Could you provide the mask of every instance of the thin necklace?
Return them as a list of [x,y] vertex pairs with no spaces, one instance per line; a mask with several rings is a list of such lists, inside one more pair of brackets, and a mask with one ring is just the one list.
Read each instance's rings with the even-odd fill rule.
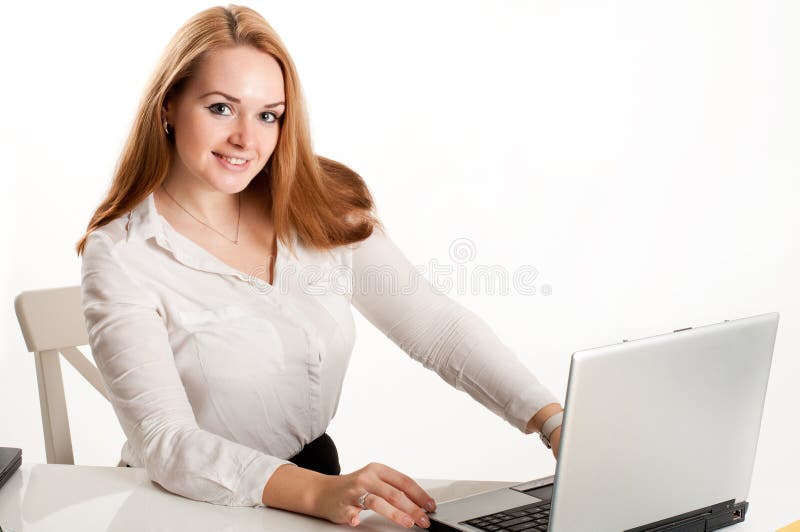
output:
[[196,217],[173,198],[166,189],[162,182],[161,187],[171,200],[175,203],[190,216],[200,223],[206,226],[236,245],[240,242],[238,238],[239,234],[239,228],[241,209],[241,193],[237,193],[238,203],[238,211],[235,239],[232,240],[218,230]]

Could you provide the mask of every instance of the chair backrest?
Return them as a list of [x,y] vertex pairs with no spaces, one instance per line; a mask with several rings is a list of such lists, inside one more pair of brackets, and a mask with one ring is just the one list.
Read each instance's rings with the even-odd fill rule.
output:
[[21,292],[15,299],[15,310],[28,351],[34,353],[47,459],[47,463],[74,464],[74,458],[59,357],[59,353],[102,395],[108,399],[98,368],[77,348],[89,343],[82,310],[80,286],[65,287]]

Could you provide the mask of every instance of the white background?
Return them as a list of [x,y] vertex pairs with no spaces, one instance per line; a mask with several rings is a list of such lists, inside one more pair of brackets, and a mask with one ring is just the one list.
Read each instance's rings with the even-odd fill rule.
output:
[[[388,230],[414,264],[453,264],[448,249],[455,239],[470,238],[477,253],[465,266],[498,265],[511,272],[527,264],[539,270],[536,286],[552,286],[552,295],[452,290],[450,295],[481,315],[547,386],[563,399],[572,351],[763,312],[780,311],[781,319],[759,449],[756,479],[791,484],[800,474],[797,457],[800,296],[798,236],[800,183],[800,3],[789,1],[593,1],[487,2],[253,2],[284,40],[297,65],[309,104],[316,152],[349,164],[367,180]],[[0,362],[0,445],[22,447],[25,462],[45,462],[33,357],[26,350],[13,310],[13,297],[23,290],[79,284],[80,262],[73,249],[107,188],[144,84],[170,36],[188,17],[210,4],[160,1],[119,4],[54,3],[18,11],[0,35],[4,59],[0,129],[3,268]],[[338,413],[329,430],[338,445],[344,472],[378,460],[417,477],[520,480],[551,473],[555,463],[535,437],[525,436],[415,363],[357,314],[358,338]],[[63,362],[76,463],[115,465],[124,436],[109,405]]]

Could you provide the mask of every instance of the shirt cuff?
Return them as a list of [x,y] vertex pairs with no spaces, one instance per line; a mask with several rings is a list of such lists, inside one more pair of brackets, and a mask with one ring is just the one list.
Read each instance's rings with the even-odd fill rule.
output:
[[523,433],[528,434],[534,432],[526,430],[531,418],[542,408],[546,405],[559,402],[555,395],[539,383],[538,385],[526,388],[522,393],[518,394],[514,400],[510,402],[506,409],[506,419]]
[[262,501],[263,491],[269,479],[276,470],[283,465],[288,464],[295,465],[294,463],[271,456],[267,455],[261,455],[254,459],[244,471],[239,483],[233,495],[230,505],[235,506],[266,507]]

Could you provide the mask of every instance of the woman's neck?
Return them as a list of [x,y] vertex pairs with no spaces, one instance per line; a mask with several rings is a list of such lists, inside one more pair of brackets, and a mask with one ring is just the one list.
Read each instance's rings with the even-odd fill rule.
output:
[[240,193],[230,193],[219,191],[202,182],[191,183],[186,180],[167,177],[161,185],[168,198],[175,203],[177,207],[184,209],[193,215],[212,225],[225,226],[235,222],[239,212],[239,194],[244,194],[244,191]]

